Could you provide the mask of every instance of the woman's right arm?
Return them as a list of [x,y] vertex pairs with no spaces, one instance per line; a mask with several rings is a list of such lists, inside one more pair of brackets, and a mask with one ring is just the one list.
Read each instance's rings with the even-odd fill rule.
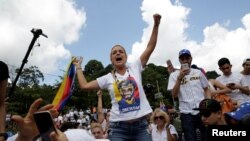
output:
[[86,77],[85,79],[84,73],[81,67],[82,59],[82,57],[78,58],[80,59],[75,59],[73,62],[74,66],[75,64],[76,69],[76,73],[79,85],[81,89],[87,90],[100,89],[97,81],[96,80],[90,81],[92,82],[87,82]]

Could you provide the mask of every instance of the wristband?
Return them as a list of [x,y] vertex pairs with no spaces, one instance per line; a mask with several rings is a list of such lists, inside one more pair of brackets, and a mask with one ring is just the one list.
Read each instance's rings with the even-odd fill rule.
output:
[[82,68],[81,67],[77,67],[76,70],[82,70]]

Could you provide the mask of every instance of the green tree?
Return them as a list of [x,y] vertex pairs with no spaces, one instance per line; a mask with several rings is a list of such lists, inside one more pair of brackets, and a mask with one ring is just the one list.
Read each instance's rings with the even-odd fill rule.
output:
[[[158,107],[159,103],[159,101],[163,100],[167,105],[172,105],[172,98],[170,94],[167,90],[166,88],[169,75],[167,72],[167,71],[166,67],[161,66],[157,66],[151,63],[147,65],[145,69],[142,73],[142,80],[144,89],[150,104],[153,107]],[[155,99],[155,94],[158,93],[158,88],[159,86],[159,93],[160,91],[163,95],[163,99]],[[158,86],[157,85],[158,82]]]
[[[44,80],[44,76],[42,72],[38,69],[39,68],[35,66],[31,66],[31,67],[23,69],[23,70],[19,78],[18,83],[19,86],[24,88],[30,86],[28,87],[38,86],[40,82],[40,78],[43,82]],[[16,69],[16,74],[19,70],[20,69]]]
[[[52,86],[44,85],[40,86],[39,84],[41,79],[43,82],[44,78],[43,74],[36,66],[32,66],[28,68],[26,68],[24,69],[20,76],[18,81],[18,85],[16,86],[15,91],[10,97],[9,102],[10,100],[8,107],[8,111],[12,113],[25,114],[27,111],[29,107],[34,100],[40,97],[44,99],[45,103],[51,103],[51,97],[53,93],[53,91]],[[20,71],[18,70],[20,69],[16,69],[16,72]]]
[[99,71],[104,69],[104,68],[101,62],[100,62],[96,60],[90,60],[86,65],[84,69],[86,75],[93,76],[91,77],[96,77],[96,74],[97,76]]

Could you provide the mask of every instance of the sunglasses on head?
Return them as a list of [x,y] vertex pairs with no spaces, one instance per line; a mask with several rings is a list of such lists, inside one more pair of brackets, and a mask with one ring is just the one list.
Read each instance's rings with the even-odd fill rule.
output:
[[211,111],[202,111],[201,110],[200,115],[206,117],[207,118],[211,115]]
[[157,119],[163,120],[165,118],[163,116],[159,116],[157,117],[158,116],[154,117],[154,120],[159,120]]

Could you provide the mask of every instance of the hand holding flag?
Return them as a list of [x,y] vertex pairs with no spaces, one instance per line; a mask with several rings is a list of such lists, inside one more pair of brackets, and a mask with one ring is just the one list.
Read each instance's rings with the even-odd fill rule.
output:
[[[76,68],[74,64],[73,63],[76,59],[77,61],[76,57],[72,57],[71,61],[68,66],[68,68],[64,77],[63,82],[62,82],[58,91],[52,103],[58,111],[61,111],[66,104],[66,103],[72,95],[74,85],[74,81],[76,73]],[[78,60],[77,63],[82,62]],[[80,64],[81,66],[81,63]]]

